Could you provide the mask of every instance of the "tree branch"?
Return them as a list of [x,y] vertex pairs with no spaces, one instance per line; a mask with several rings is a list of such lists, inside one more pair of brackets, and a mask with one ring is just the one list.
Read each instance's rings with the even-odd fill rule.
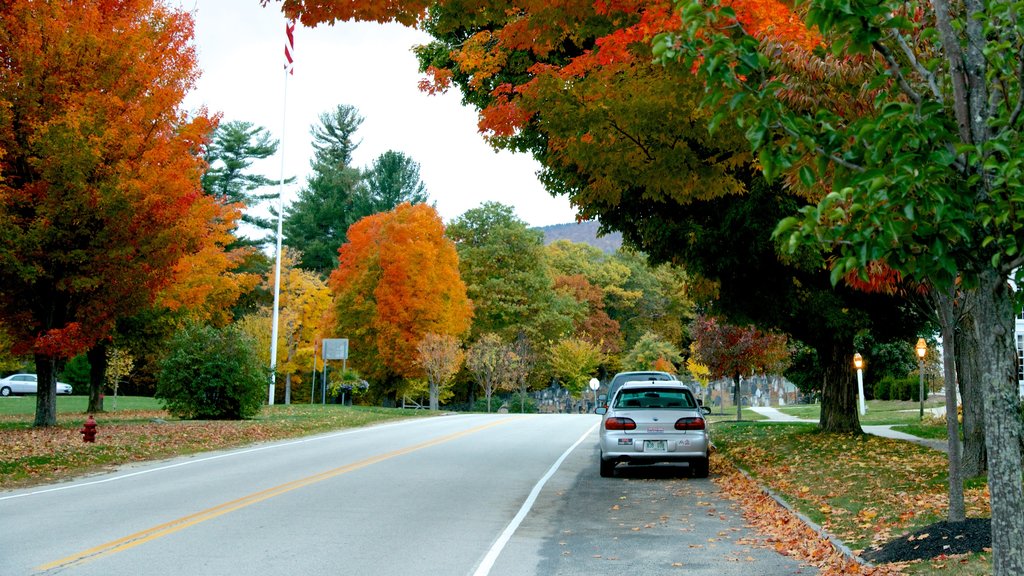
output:
[[898,45],[916,72],[926,80],[931,91],[937,102],[942,103],[943,97],[941,92],[938,87],[934,74],[922,65],[902,34],[898,31],[894,29],[890,31],[890,35]]
[[876,52],[880,54],[885,61],[904,94],[908,96],[914,104],[920,104],[922,100],[920,96],[907,81],[900,65],[890,50],[885,45],[878,41],[871,43]]

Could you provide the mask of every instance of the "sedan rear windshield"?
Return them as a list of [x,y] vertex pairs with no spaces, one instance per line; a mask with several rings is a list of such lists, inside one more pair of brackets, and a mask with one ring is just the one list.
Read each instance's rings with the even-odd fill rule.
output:
[[616,400],[615,408],[689,408],[693,409],[697,408],[696,402],[690,391],[683,389],[655,388],[635,388],[621,391]]

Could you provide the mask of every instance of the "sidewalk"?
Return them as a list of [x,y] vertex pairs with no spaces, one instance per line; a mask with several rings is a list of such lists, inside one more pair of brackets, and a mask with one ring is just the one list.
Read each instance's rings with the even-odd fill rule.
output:
[[[862,425],[862,429],[865,433],[884,437],[912,442],[939,451],[948,452],[948,445],[946,441],[942,440],[926,439],[894,430],[892,425]],[[817,423],[817,420],[803,419],[788,415],[774,408],[768,407],[750,407],[745,409],[750,410],[765,416],[771,421]]]

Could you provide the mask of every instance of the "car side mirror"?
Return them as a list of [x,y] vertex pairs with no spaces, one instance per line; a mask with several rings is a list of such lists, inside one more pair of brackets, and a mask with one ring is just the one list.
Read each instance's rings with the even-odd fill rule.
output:
[[607,395],[605,394],[600,394],[598,397],[598,402],[603,403],[605,403],[607,400]]
[[598,406],[594,411],[596,414],[603,415],[607,413],[607,407],[605,406]]
[[711,414],[711,409],[708,407],[701,405],[700,408],[701,413],[706,416]]

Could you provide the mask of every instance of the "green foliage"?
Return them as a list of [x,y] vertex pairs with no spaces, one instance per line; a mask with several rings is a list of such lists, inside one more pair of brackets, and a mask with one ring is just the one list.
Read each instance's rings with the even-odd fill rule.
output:
[[354,220],[377,213],[390,211],[399,205],[406,202],[413,204],[425,203],[428,199],[424,184],[420,179],[420,165],[399,151],[389,150],[379,156],[370,168],[366,170],[363,176],[363,184],[358,190],[353,199]]
[[508,397],[506,401],[507,406],[510,413],[538,413],[538,407],[533,397],[529,395],[524,395],[519,392],[515,392]]
[[90,364],[85,354],[81,354],[76,356],[66,363],[63,370],[58,377],[59,380],[72,385],[74,391],[81,393],[89,389],[90,381]]
[[561,337],[571,330],[574,317],[581,313],[581,305],[569,295],[558,294],[554,289],[554,280],[545,255],[542,232],[528,228],[526,223],[517,218],[512,207],[493,202],[486,202],[479,207],[468,211],[447,226],[446,235],[455,243],[459,256],[459,267],[469,298],[474,302],[474,315],[470,339],[476,339],[486,333],[496,333],[506,341],[514,340],[521,329],[534,344]]
[[629,371],[651,370],[656,369],[655,364],[659,359],[667,360],[676,368],[675,373],[683,363],[683,358],[678,348],[672,343],[651,332],[646,332],[627,354],[623,362],[623,369]]
[[878,400],[899,400],[904,401],[917,400],[919,397],[919,391],[920,383],[917,377],[905,377],[885,376],[874,385],[873,390],[873,397]]
[[265,393],[270,377],[269,372],[259,359],[251,338],[235,327],[217,328],[207,326],[189,325],[180,331],[170,340],[166,357],[161,361],[156,396],[173,416],[189,419],[250,419],[258,413],[265,397]]
[[[266,176],[250,173],[249,169],[255,160],[263,160],[276,154],[278,144],[263,127],[240,121],[229,121],[219,125],[206,149],[204,156],[209,166],[201,180],[204,191],[225,203],[241,203],[247,208],[255,208],[278,198],[278,192],[258,192],[258,190],[279,183]],[[274,238],[277,222],[246,212],[241,220],[261,230],[262,236],[250,242],[254,245],[269,244]]]
[[287,246],[294,248],[302,254],[300,267],[327,275],[338,263],[338,249],[345,240],[348,228],[357,220],[352,209],[353,197],[357,192],[362,176],[359,170],[351,166],[352,154],[358,144],[354,140],[354,134],[364,120],[353,106],[339,105],[335,110],[320,115],[320,124],[311,128],[315,156],[312,162],[312,175],[308,177],[306,186],[299,192],[297,200],[287,209],[283,225]]

